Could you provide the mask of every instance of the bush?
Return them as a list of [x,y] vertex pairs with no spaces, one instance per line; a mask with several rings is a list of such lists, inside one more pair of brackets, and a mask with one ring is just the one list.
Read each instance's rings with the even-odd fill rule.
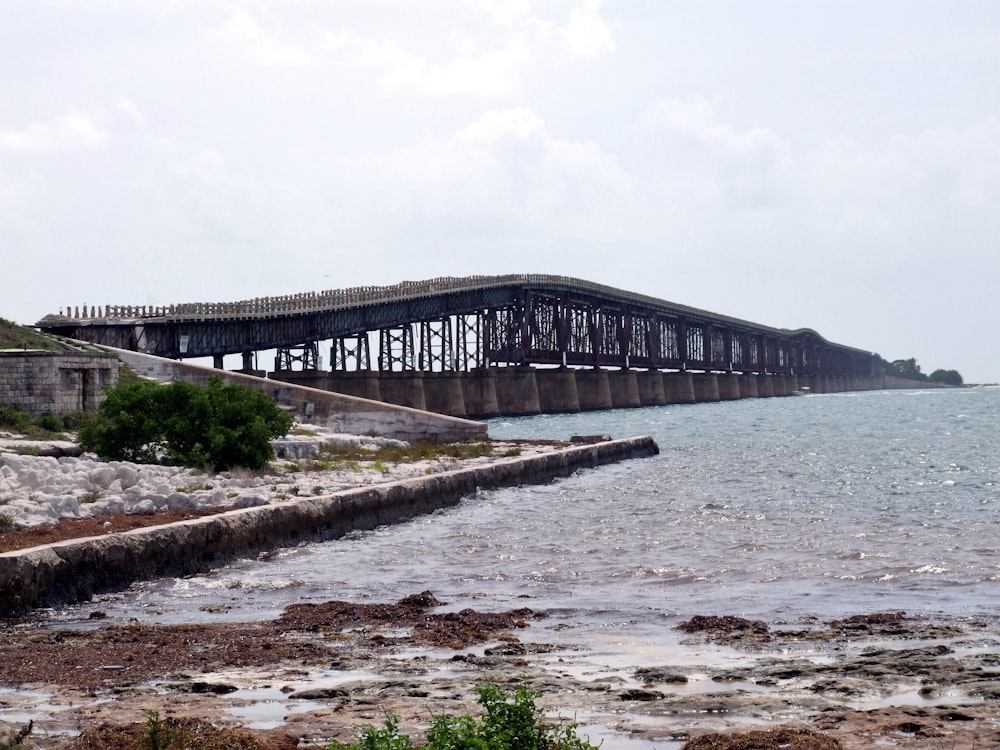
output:
[[20,434],[29,439],[38,440],[51,439],[61,436],[62,431],[67,428],[66,420],[74,416],[70,414],[61,415],[43,414],[33,419],[29,413],[8,405],[0,405],[0,429]]
[[[597,750],[595,746],[576,736],[576,724],[546,725],[542,711],[534,703],[540,692],[520,688],[512,696],[498,687],[489,685],[477,689],[480,704],[486,713],[480,720],[468,715],[456,717],[438,716],[429,728],[426,745],[417,746],[429,750]],[[414,750],[409,736],[399,733],[399,716],[389,714],[381,730],[370,726],[362,731],[357,744],[349,745],[333,742],[330,750]]]
[[198,468],[208,466],[219,472],[236,466],[262,470],[274,456],[269,439],[286,435],[294,419],[264,393],[244,386],[223,384],[218,378],[212,378],[205,388],[182,382],[162,386],[152,381],[125,379],[109,390],[94,419],[85,424],[80,433],[80,441],[84,448],[110,460],[125,460],[143,463],[166,463]]

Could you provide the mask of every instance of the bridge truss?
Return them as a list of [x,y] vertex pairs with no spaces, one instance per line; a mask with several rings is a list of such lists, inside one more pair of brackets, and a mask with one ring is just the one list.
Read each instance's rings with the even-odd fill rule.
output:
[[812,329],[793,330],[773,328],[573,278],[545,274],[443,278],[378,287],[365,287],[225,303],[192,303],[162,307],[86,306],[46,317],[36,325],[44,331],[100,344],[174,358],[213,357],[220,368],[223,355],[242,354],[245,369],[251,369],[255,352],[277,350],[276,369],[318,368],[320,341],[331,343],[330,366],[334,371],[469,371],[492,366],[542,365],[816,375],[871,376],[881,374],[881,360],[876,354],[828,342]]

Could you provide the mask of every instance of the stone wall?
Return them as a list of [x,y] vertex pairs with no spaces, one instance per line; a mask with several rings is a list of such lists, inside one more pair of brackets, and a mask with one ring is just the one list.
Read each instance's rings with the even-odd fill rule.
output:
[[119,362],[114,355],[103,353],[31,351],[27,350],[1,350],[0,355],[0,405],[9,405],[34,416],[96,409],[103,395],[104,388],[116,384]]

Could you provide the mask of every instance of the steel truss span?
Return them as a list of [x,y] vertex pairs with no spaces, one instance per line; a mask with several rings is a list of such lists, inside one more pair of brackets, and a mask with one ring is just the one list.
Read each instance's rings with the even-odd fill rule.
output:
[[811,329],[792,330],[773,328],[570,277],[543,275],[441,277],[422,281],[262,298],[229,303],[192,303],[164,306],[85,306],[45,317],[35,325],[44,331],[86,341],[173,358],[213,357],[218,364],[225,354],[243,354],[244,367],[250,369],[254,352],[277,350],[276,369],[316,368],[319,342],[331,341],[331,367],[338,371],[468,371],[491,366],[543,365],[870,377],[882,374],[879,355],[830,342]]

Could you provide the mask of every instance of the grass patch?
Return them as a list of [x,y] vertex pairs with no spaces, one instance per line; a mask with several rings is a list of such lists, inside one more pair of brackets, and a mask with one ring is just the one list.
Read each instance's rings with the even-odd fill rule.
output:
[[39,440],[66,439],[65,430],[74,430],[79,426],[85,417],[79,413],[51,414],[44,414],[34,418],[27,412],[8,405],[0,405],[0,430],[23,435],[26,439]]
[[17,324],[0,317],[0,349],[42,350],[53,351],[64,351],[65,347],[48,337],[29,328]]
[[444,459],[467,459],[491,455],[493,449],[489,443],[482,442],[441,443],[430,441],[416,441],[407,445],[388,445],[372,450],[345,443],[327,444],[322,446],[316,456],[308,460],[303,467],[305,471],[341,471],[346,470],[359,471],[362,463],[371,464],[374,469],[383,473],[387,473],[391,464]]

